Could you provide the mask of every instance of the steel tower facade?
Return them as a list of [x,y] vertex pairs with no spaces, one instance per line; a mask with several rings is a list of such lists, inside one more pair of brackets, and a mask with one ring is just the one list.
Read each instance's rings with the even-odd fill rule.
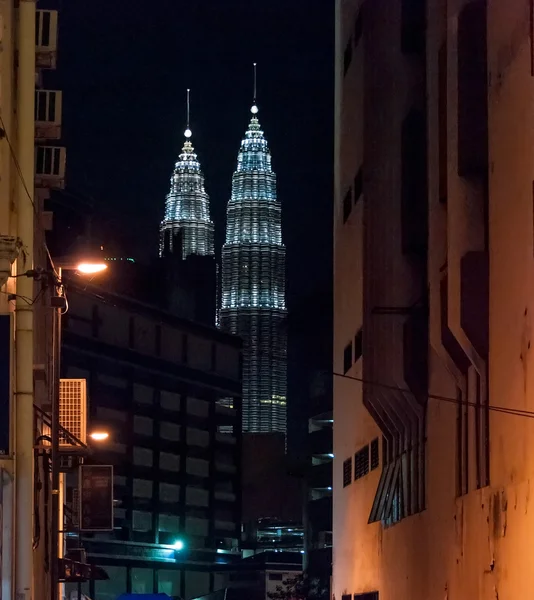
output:
[[285,247],[282,242],[281,223],[281,206],[276,193],[276,176],[271,167],[271,155],[257,116],[258,108],[254,105],[251,110],[252,116],[239,150],[236,170],[233,174],[231,199],[228,204],[226,238],[222,251],[222,297],[220,315],[220,327],[241,337],[244,341],[243,372],[243,432],[286,432],[287,345],[284,321],[286,315],[285,292]]
[[188,126],[185,132],[186,139],[171,177],[171,184],[170,191],[166,197],[164,218],[160,226],[160,255],[167,254],[181,255],[183,260],[191,255],[214,256],[214,225],[210,218],[209,197],[205,190],[204,179],[197,156],[190,140],[191,132]]

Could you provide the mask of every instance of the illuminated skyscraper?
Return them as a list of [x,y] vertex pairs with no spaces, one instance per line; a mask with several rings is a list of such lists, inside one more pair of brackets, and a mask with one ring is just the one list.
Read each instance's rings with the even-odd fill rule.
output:
[[285,292],[285,247],[282,242],[281,227],[281,206],[276,194],[276,176],[271,167],[271,156],[257,117],[258,109],[255,102],[251,109],[252,117],[239,151],[236,170],[233,175],[231,199],[228,204],[226,238],[222,251],[222,300],[220,314],[220,326],[225,330],[240,336],[244,342],[243,373],[243,430],[250,432],[286,432],[286,375],[287,365],[286,336],[282,323],[286,315]]
[[210,217],[209,202],[209,197],[205,190],[204,179],[197,156],[190,140],[192,133],[189,127],[189,89],[187,99],[187,127],[184,133],[185,139],[184,145],[171,177],[171,188],[166,198],[164,218],[160,226],[160,255],[169,255],[180,256],[184,259],[191,255],[214,256],[214,227]]

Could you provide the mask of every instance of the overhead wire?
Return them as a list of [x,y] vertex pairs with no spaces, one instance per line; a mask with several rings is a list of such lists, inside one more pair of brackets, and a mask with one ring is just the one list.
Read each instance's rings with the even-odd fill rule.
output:
[[[15,166],[18,175],[28,198],[32,205],[34,212],[37,212],[37,208],[34,200],[29,190],[27,185],[15,152],[8,134],[2,115],[0,113],[0,125],[9,148],[11,157]],[[53,271],[57,278],[59,277],[58,273],[54,265],[54,263],[46,241],[44,241],[43,245],[51,265]]]
[[[497,405],[478,403],[442,395],[427,393],[426,398],[448,403],[482,409],[487,409],[496,412],[529,418],[534,418],[534,411],[506,407]],[[359,382],[365,385],[379,387],[402,393],[408,394],[412,396],[417,396],[414,392],[406,388],[386,383],[369,380],[362,378],[334,372],[332,372],[333,376],[339,377]]]

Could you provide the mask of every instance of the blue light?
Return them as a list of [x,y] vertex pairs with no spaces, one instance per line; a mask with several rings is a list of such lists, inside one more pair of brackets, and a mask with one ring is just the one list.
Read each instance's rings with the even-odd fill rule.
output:
[[185,546],[184,542],[181,540],[175,540],[175,541],[172,546],[174,550],[179,551],[183,550]]

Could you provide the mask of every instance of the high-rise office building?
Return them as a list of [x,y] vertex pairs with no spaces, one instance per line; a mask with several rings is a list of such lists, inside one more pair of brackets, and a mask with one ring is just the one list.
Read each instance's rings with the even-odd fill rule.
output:
[[529,488],[533,470],[532,389],[533,180],[534,140],[533,86],[534,42],[531,25],[532,2],[475,0],[337,0],[334,315],[334,366],[333,597],[371,600],[504,598],[524,595],[534,581],[527,559],[530,536]]
[[205,189],[204,178],[197,155],[191,142],[192,132],[189,125],[189,89],[187,99],[187,126],[184,133],[185,141],[172,175],[170,191],[166,197],[164,217],[160,226],[160,253],[161,261],[156,270],[160,272],[156,275],[162,288],[162,299],[167,308],[178,314],[185,314],[182,299],[185,295],[192,297],[194,314],[190,315],[194,320],[213,325],[216,321],[217,295],[217,267],[214,251],[214,226],[210,216],[209,197]]
[[281,206],[276,193],[276,177],[271,167],[271,155],[257,116],[258,110],[255,103],[251,109],[252,117],[239,151],[236,170],[233,176],[231,198],[228,204],[226,238],[222,251],[222,300],[220,314],[220,327],[241,337],[244,341],[243,386],[243,431],[248,432],[286,432],[286,336],[282,323],[286,314],[285,293],[285,247],[282,242],[281,225]]
[[209,198],[204,185],[204,178],[197,155],[190,140],[192,133],[188,123],[184,135],[186,139],[171,177],[171,187],[166,199],[164,217],[160,226],[160,256],[173,255],[185,259],[191,255],[214,256],[214,227],[210,217]]

